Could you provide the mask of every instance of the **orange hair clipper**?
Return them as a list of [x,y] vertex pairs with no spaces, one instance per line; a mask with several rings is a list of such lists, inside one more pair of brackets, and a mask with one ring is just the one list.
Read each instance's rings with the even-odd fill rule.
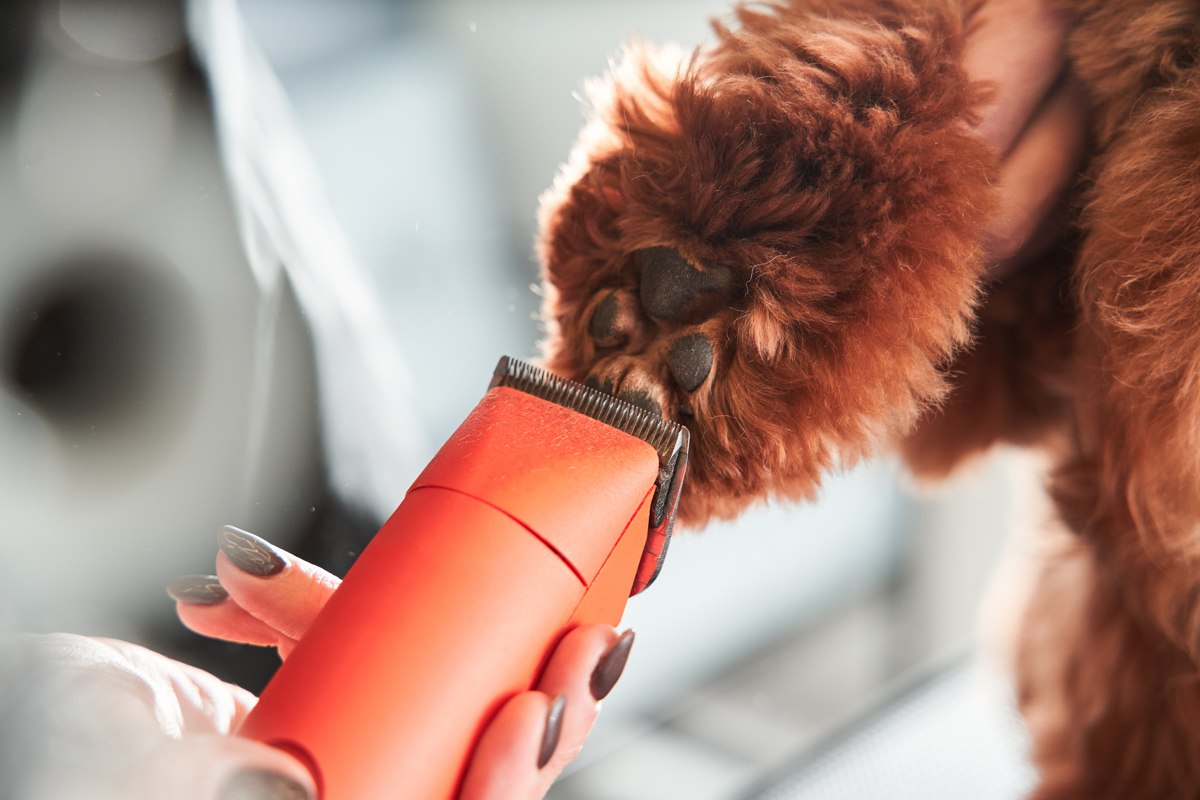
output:
[[618,623],[628,597],[641,591],[656,578],[666,553],[687,461],[689,434],[685,427],[507,356],[500,360],[488,393],[424,470],[266,689],[238,733],[289,751],[310,768],[323,800],[368,800],[397,796],[412,800],[452,800],[478,737],[497,710],[510,696],[533,687],[554,644],[571,627],[590,622]]

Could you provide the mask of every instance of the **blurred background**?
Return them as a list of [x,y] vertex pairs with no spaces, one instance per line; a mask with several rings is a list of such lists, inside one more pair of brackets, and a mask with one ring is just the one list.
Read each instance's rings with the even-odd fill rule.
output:
[[[727,3],[707,0],[256,0],[196,2],[187,9],[161,0],[46,1],[11,6],[0,46],[0,630],[68,631],[140,641],[258,690],[278,661],[273,652],[205,641],[182,630],[161,587],[175,574],[211,572],[218,526],[238,524],[342,574],[420,469],[480,398],[499,354],[534,356],[539,335],[533,236],[538,198],[564,161],[583,121],[581,90],[632,37],[693,49],[711,36],[708,18],[730,14]],[[770,797],[1018,797],[1033,784],[1026,739],[1001,668],[1021,592],[1024,537],[1047,517],[1035,458],[1005,450],[978,461],[945,486],[918,488],[888,456],[828,479],[817,503],[761,505],[737,521],[679,533],[656,586],[630,603],[623,624],[639,631],[629,666],[584,751],[550,794],[560,800]]]

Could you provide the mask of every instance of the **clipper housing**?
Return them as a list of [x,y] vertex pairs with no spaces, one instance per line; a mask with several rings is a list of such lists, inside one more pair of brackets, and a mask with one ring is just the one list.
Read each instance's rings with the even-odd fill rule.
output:
[[662,569],[687,464],[687,428],[507,356],[500,360],[487,394],[412,485],[403,502],[366,549],[266,690],[238,733],[287,750],[309,766],[323,798],[333,800],[401,796],[415,800],[453,800],[478,737],[497,710],[512,694],[535,687],[549,653],[565,631],[589,622],[619,623],[626,599],[647,587]]
[[690,435],[686,427],[581,384],[563,379],[519,359],[504,356],[499,361],[489,388],[507,386],[563,406],[643,440],[655,449],[659,463],[646,546],[637,573],[631,596],[640,593],[656,579],[664,562],[672,532],[680,494],[687,467]]

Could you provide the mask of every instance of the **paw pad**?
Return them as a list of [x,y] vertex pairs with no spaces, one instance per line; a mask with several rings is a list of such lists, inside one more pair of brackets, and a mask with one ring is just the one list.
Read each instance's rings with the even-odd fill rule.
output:
[[666,355],[667,364],[675,380],[682,389],[688,392],[693,392],[703,384],[711,371],[714,358],[712,345],[703,334],[697,333],[679,338],[669,346]]
[[590,324],[589,331],[595,344],[602,348],[620,347],[628,343],[638,329],[642,327],[641,313],[637,306],[637,301],[630,292],[616,291],[607,295],[596,307]]
[[586,329],[597,352],[585,384],[659,416],[693,413],[693,394],[705,386],[720,360],[713,335],[720,329],[719,316],[728,319],[737,313],[729,308],[734,299],[734,270],[725,266],[694,265],[672,247],[655,247],[639,250],[629,261],[630,270],[638,270],[638,288],[612,288],[599,291]]
[[660,321],[677,321],[703,315],[727,300],[732,284],[733,275],[729,267],[717,265],[701,271],[690,263],[675,249],[670,247],[652,247],[639,251],[641,266],[640,299],[645,313],[652,319]]

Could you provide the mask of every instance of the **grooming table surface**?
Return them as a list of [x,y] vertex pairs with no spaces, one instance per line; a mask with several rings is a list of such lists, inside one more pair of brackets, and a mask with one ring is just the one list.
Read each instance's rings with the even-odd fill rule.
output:
[[954,666],[904,694],[811,755],[783,770],[743,797],[747,800],[909,800],[932,800],[968,798],[975,800],[1015,800],[1026,795],[1037,779],[1028,759],[1029,737],[1014,707],[1010,692],[1000,679],[978,666],[969,662]]

